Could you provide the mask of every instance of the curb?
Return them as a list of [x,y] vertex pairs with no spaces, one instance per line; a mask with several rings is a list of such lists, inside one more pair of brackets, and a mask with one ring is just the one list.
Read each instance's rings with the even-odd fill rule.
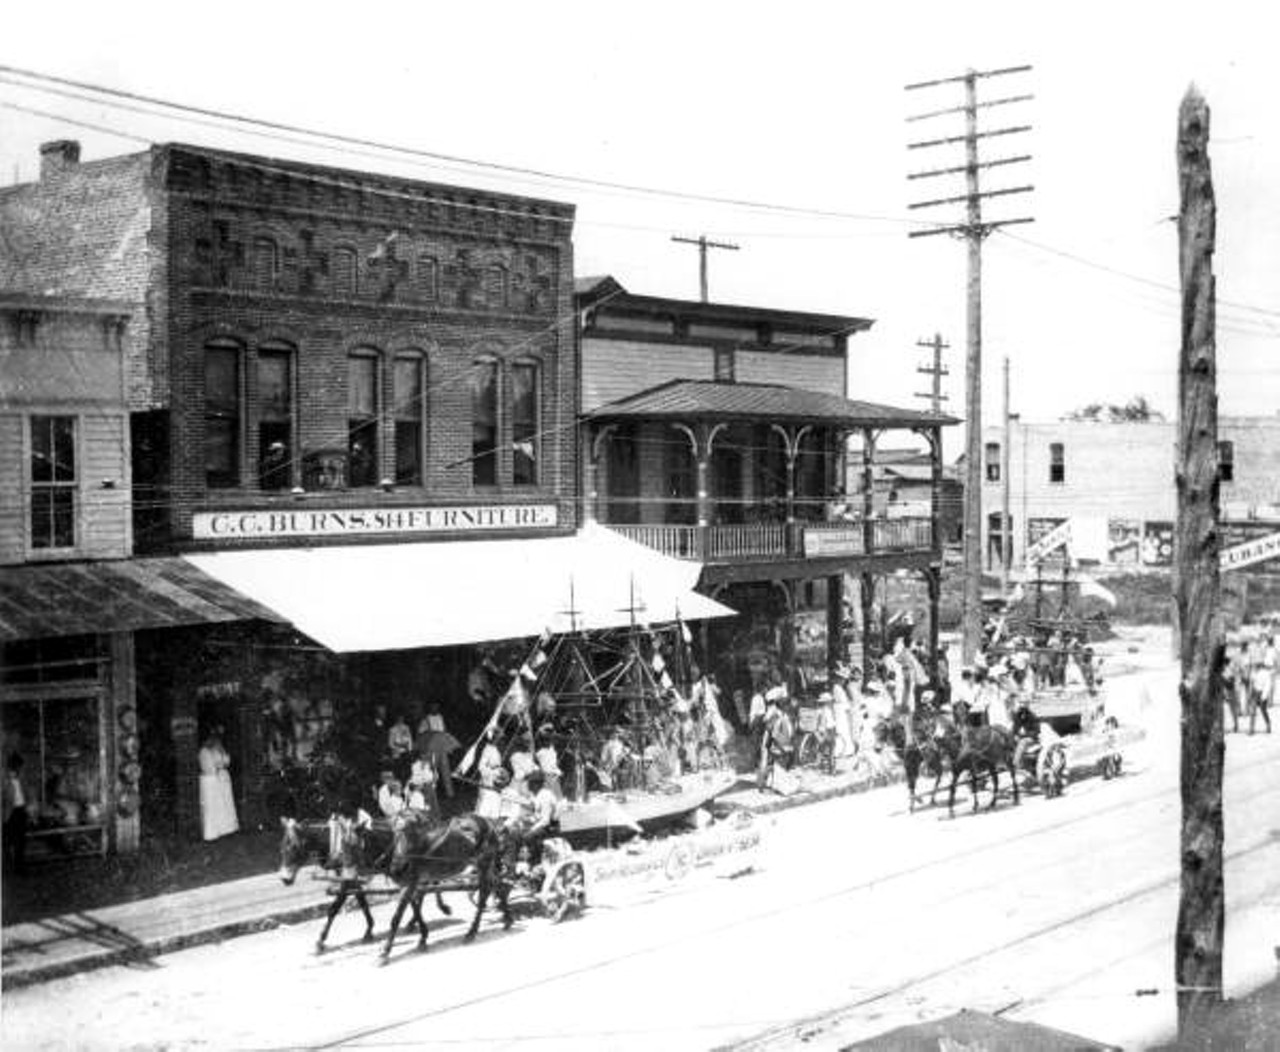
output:
[[217,942],[227,938],[269,930],[282,926],[319,918],[327,912],[329,904],[322,902],[311,906],[299,907],[265,916],[228,923],[197,931],[157,938],[135,947],[110,951],[60,962],[28,967],[15,974],[8,968],[0,977],[0,990],[14,990],[107,967],[140,963],[171,952]]

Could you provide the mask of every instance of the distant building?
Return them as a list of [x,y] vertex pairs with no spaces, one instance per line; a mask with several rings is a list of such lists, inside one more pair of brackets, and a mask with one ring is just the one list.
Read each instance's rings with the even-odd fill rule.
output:
[[[1174,472],[1176,424],[1165,421],[1114,423],[1070,421],[1027,423],[1017,421],[1011,427],[1009,457],[1010,537],[1002,543],[1002,427],[984,429],[982,510],[984,567],[993,570],[999,568],[1002,549],[1007,546],[1012,567],[1022,566],[1027,548],[1061,523],[1071,520],[1071,558],[1108,567],[1170,566],[1172,562],[1176,496]],[[1222,517],[1238,531],[1257,532],[1269,522],[1280,530],[1280,417],[1221,417],[1218,422]]]

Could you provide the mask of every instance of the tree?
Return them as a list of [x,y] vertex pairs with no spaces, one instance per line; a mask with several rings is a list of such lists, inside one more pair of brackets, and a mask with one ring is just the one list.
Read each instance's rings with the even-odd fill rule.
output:
[[1092,402],[1063,416],[1063,420],[1113,423],[1146,422],[1162,421],[1165,419],[1164,415],[1154,408],[1144,395],[1134,395],[1124,406],[1112,403]]

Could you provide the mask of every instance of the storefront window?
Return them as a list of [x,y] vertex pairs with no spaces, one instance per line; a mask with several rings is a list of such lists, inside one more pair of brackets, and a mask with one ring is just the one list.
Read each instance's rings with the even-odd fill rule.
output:
[[379,483],[378,433],[378,393],[379,360],[373,352],[357,352],[348,357],[348,482],[351,487],[369,487]]
[[477,361],[472,366],[471,383],[472,417],[472,481],[475,486],[492,486],[497,484],[498,410],[498,365],[496,361]]
[[[99,697],[55,697],[13,701],[0,706],[0,735],[5,759],[17,752],[24,760],[24,783],[33,835],[40,842],[42,835],[102,824],[104,811],[99,728]],[[50,842],[50,851],[63,850],[68,846],[64,841]]]

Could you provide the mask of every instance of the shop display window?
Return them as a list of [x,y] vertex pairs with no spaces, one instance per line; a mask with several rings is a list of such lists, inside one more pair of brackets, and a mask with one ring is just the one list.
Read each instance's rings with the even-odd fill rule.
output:
[[24,784],[30,821],[28,857],[104,850],[105,814],[99,716],[101,703],[98,696],[72,696],[10,701],[0,707],[0,737],[5,758],[16,752],[24,759]]

